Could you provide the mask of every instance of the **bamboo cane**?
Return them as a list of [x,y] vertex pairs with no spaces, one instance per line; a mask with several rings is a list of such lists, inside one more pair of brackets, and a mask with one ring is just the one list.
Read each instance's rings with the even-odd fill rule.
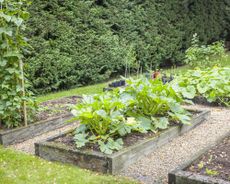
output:
[[[25,97],[25,87],[24,78],[23,63],[21,59],[20,58],[19,62],[21,74],[21,79],[22,77],[21,81],[22,93],[22,97]],[[28,126],[27,113],[26,102],[27,101],[23,100],[22,105],[23,115],[24,125],[27,126]]]

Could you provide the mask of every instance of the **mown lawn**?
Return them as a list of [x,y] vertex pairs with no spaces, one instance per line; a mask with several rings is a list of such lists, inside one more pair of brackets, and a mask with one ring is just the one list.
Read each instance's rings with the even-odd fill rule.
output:
[[81,87],[64,91],[62,91],[45,95],[43,96],[39,96],[37,99],[40,104],[40,102],[44,102],[46,101],[60,98],[69,96],[86,94],[94,94],[99,93],[103,91],[103,88],[107,86],[108,82],[104,82],[106,83],[102,83],[88,86],[84,87]]
[[[56,99],[68,96],[87,94],[92,94],[101,93],[103,89],[103,88],[107,86],[109,82],[103,82],[105,83],[101,83],[84,87],[81,87],[69,90],[63,91],[58,92],[45,95],[41,96],[38,96],[37,100],[39,101],[37,102],[43,102],[49,100]],[[167,69],[162,71],[165,72],[169,74],[171,73],[173,74],[177,74],[185,72],[191,68],[188,66],[180,66],[182,67],[178,67],[175,69]],[[219,61],[219,65],[224,66],[230,66],[230,54],[229,52],[226,58],[224,58],[220,63]]]
[[112,176],[102,175],[85,170],[83,170],[73,166],[62,164],[49,162],[41,159],[34,156],[28,155],[11,150],[0,147],[0,183],[3,184],[132,184],[136,183],[125,178],[121,178]]

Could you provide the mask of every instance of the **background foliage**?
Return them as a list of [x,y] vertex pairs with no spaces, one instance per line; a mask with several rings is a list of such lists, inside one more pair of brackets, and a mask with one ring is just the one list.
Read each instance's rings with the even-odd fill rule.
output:
[[184,52],[190,45],[190,41],[194,33],[198,34],[202,44],[208,44],[215,41],[229,37],[229,27],[230,2],[226,0],[221,1],[215,0],[210,1],[206,0],[173,0],[169,1],[155,0],[122,0],[118,1],[106,0],[81,0],[77,1],[69,0],[50,0],[46,1],[38,0],[34,1],[30,9],[31,17],[27,34],[34,49],[27,57],[28,62],[27,73],[34,90],[38,92],[46,92],[78,86],[101,81],[118,74],[124,74],[126,62],[133,68],[140,64],[145,69],[152,67],[166,66],[176,64],[182,64]]
[[223,59],[227,57],[227,56],[223,42],[219,41],[213,43],[209,45],[199,45],[199,40],[197,36],[197,34],[194,34],[192,41],[192,45],[186,50],[185,55],[185,60],[186,64],[188,64],[193,67],[205,68],[213,66],[220,64]]

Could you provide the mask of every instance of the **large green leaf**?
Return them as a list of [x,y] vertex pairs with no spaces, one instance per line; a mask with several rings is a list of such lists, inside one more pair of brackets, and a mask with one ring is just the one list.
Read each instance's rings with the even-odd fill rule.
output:
[[157,118],[154,122],[154,126],[159,129],[167,129],[169,124],[168,118],[162,117],[161,118]]
[[209,90],[209,87],[207,83],[203,82],[202,82],[198,84],[197,85],[197,89],[200,94],[203,94]]
[[4,18],[7,22],[10,22],[11,19],[13,17],[9,15],[4,14],[6,13],[0,12],[0,17]]
[[0,34],[4,34],[3,33],[11,37],[12,35],[13,37],[13,30],[11,28],[7,27],[6,28],[2,27],[0,29]]
[[196,90],[194,86],[187,86],[187,87],[182,89],[182,94],[185,98],[192,99],[194,98],[196,94]]
[[80,148],[86,145],[86,143],[90,142],[89,141],[87,138],[87,135],[89,134],[79,133],[75,135],[74,138],[77,148]]
[[141,116],[143,117],[138,117],[137,119],[140,123],[140,125],[139,125],[141,129],[143,129],[145,131],[153,130],[154,128],[154,126],[152,124],[152,120],[146,117],[145,117]]

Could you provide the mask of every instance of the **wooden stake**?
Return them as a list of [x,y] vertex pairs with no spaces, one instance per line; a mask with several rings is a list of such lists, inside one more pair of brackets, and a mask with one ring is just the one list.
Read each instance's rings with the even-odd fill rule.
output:
[[[25,89],[24,76],[23,67],[23,63],[21,59],[20,60],[19,62],[21,74],[22,79],[21,80],[22,94],[23,97],[25,97]],[[27,113],[26,102],[24,99],[22,105],[23,115],[24,125],[27,126],[28,126],[27,117]]]
[[126,60],[125,71],[125,78],[127,78],[128,66],[127,61]]

